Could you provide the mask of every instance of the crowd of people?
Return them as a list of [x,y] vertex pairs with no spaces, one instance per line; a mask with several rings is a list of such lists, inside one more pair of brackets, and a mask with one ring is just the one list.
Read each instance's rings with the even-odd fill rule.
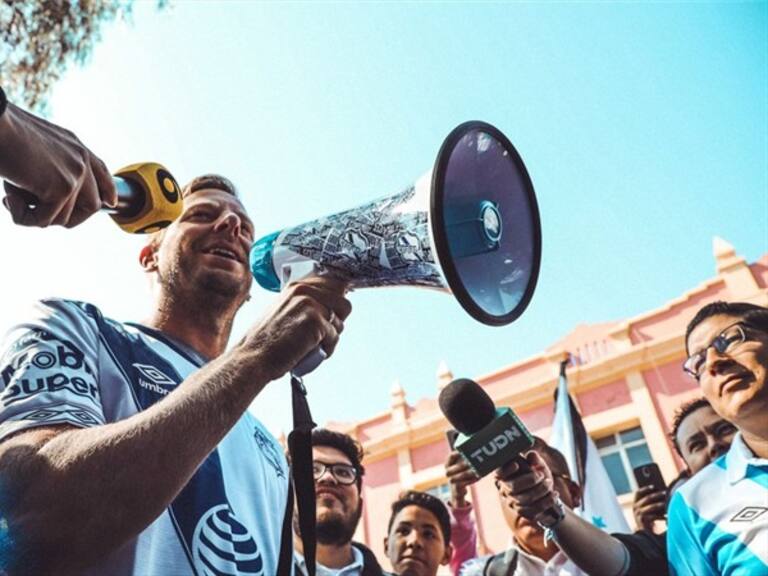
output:
[[[313,276],[290,285],[238,343],[228,347],[232,324],[252,285],[248,259],[254,227],[232,183],[220,175],[203,175],[183,187],[183,214],[165,229],[150,236],[140,255],[140,265],[153,284],[149,315],[140,322],[115,322],[90,303],[53,298],[36,303],[24,323],[10,327],[0,349],[0,575],[70,574],[112,576],[238,575],[311,574],[297,515],[290,503],[290,465],[280,444],[247,409],[264,388],[287,373],[318,345],[332,355],[351,311],[343,280]],[[640,489],[632,507],[638,530],[631,534],[608,534],[578,516],[581,488],[570,475],[564,456],[539,437],[526,455],[527,469],[512,461],[495,472],[495,488],[509,531],[509,548],[480,557],[468,487],[479,479],[461,455],[452,451],[445,465],[452,492],[448,504],[425,492],[404,491],[392,505],[381,558],[353,539],[363,510],[364,453],[354,438],[336,431],[316,428],[312,434],[312,463],[316,501],[317,574],[343,576],[387,574],[382,563],[398,576],[435,576],[443,565],[455,575],[661,575],[768,574],[768,309],[755,304],[718,302],[705,305],[687,325],[685,371],[700,384],[701,397],[680,407],[673,424],[672,441],[687,469],[668,489]],[[17,225],[73,227],[117,199],[105,164],[72,134],[7,102],[0,88],[0,174],[5,186],[4,204]],[[292,560],[287,568],[279,563],[287,546]],[[659,520],[666,520],[666,533],[659,532]]]

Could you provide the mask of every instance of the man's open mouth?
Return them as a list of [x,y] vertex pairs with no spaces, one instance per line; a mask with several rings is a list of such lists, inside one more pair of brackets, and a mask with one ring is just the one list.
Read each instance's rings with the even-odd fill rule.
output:
[[208,254],[212,254],[220,257],[225,258],[241,263],[243,261],[240,255],[233,249],[219,246],[214,246],[204,250],[204,253]]

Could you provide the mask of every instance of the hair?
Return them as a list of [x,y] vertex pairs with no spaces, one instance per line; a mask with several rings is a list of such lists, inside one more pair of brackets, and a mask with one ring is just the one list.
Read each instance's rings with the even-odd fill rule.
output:
[[768,332],[768,308],[753,304],[744,302],[734,302],[716,301],[706,305],[700,309],[689,323],[686,329],[685,338],[686,353],[689,354],[688,345],[689,336],[696,327],[705,320],[710,317],[718,315],[725,315],[740,318],[742,323],[746,326],[762,332]]
[[409,506],[417,506],[427,510],[433,514],[438,521],[446,547],[450,543],[451,535],[450,515],[446,506],[442,500],[428,493],[412,490],[408,490],[401,493],[391,507],[392,512],[388,523],[387,534],[390,534],[396,517],[403,509]]
[[197,191],[204,189],[210,189],[221,190],[239,198],[235,185],[226,177],[216,174],[205,174],[196,177],[186,184],[182,190],[182,198],[185,198]]
[[670,436],[676,451],[681,458],[684,458],[677,438],[677,434],[682,423],[689,415],[703,407],[707,407],[711,408],[710,402],[704,397],[697,397],[682,404],[675,413],[673,418],[672,429]]
[[312,430],[311,442],[312,440],[312,446],[327,446],[336,449],[345,455],[355,469],[357,473],[356,483],[359,491],[361,489],[362,479],[365,473],[365,469],[362,463],[364,452],[361,446],[357,441],[347,434],[323,428],[316,428]]
[[[204,189],[213,189],[223,191],[230,194],[236,198],[240,199],[235,186],[228,178],[217,174],[205,174],[194,178],[182,188],[181,195],[182,199],[186,198],[195,192]],[[148,244],[157,246],[163,238],[165,233],[165,228],[150,234]]]

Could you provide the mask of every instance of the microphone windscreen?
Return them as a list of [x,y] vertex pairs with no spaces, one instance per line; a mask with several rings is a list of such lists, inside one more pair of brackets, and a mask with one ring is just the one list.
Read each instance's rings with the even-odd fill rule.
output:
[[451,381],[439,394],[439,405],[442,412],[456,430],[466,435],[472,435],[482,429],[494,419],[496,414],[494,403],[485,391],[474,381],[462,378]]

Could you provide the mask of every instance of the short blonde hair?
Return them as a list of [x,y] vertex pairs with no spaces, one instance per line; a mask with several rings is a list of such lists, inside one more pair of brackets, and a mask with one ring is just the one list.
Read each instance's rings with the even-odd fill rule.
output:
[[227,178],[221,175],[215,174],[205,174],[196,177],[186,184],[182,190],[182,198],[185,198],[198,190],[209,189],[221,190],[239,198],[235,185]]

